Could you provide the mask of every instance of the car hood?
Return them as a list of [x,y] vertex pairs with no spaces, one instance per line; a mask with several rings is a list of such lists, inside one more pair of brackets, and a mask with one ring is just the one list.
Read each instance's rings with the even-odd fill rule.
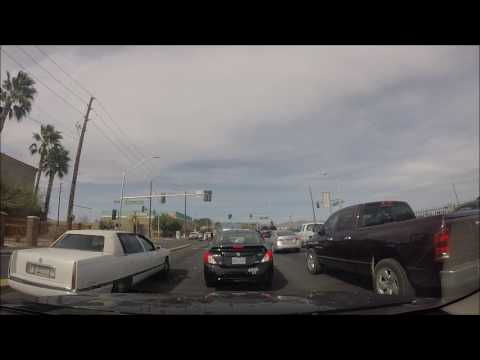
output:
[[73,295],[36,298],[32,300],[20,300],[14,303],[1,304],[6,308],[54,314],[86,313],[123,314],[146,314],[150,315],[163,314],[240,314],[307,314],[318,313],[322,314],[355,313],[366,313],[391,314],[407,312],[429,308],[439,305],[438,299],[426,299],[418,300],[402,297],[346,292],[315,292],[305,296],[297,296],[281,295],[265,292],[225,292],[221,291],[197,296],[176,296],[157,294],[141,294],[137,293],[121,294]]

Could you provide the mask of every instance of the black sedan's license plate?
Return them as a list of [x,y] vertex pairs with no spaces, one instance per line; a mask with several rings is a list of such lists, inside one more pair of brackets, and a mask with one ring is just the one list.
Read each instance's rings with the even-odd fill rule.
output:
[[246,258],[244,257],[232,257],[232,265],[242,265],[246,264]]

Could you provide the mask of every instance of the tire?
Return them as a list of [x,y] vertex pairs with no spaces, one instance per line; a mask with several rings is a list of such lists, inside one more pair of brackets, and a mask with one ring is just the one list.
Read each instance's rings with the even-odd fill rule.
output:
[[158,273],[158,278],[162,279],[166,279],[168,277],[170,269],[169,259],[170,258],[166,257],[164,267],[165,268]]
[[129,278],[122,279],[118,281],[114,282],[113,289],[112,287],[112,292],[125,293],[126,293],[130,292],[132,285],[133,280],[132,277],[127,277]]
[[272,270],[268,277],[262,284],[262,286],[261,286],[263,290],[271,290],[273,285],[273,272]]
[[374,284],[373,284],[375,293],[386,295],[397,295],[411,297],[415,297],[415,291],[408,278],[406,271],[399,262],[391,258],[385,259],[378,262],[374,270]]
[[216,282],[208,280],[205,277],[205,286],[208,288],[214,288],[216,286]]
[[316,275],[316,274],[320,274],[323,270],[323,268],[324,268],[322,264],[320,264],[318,257],[315,252],[311,249],[310,248],[307,252],[306,257],[306,266],[309,273]]

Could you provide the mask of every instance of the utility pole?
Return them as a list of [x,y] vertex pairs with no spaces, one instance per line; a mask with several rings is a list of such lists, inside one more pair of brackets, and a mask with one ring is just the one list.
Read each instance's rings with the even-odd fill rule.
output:
[[452,183],[453,191],[456,199],[456,203],[459,204],[459,200],[458,195],[456,191],[455,185],[456,184]]
[[186,212],[187,212],[186,208],[187,204],[187,194],[185,190],[184,205],[184,235],[186,240],[187,236],[186,234],[187,232],[187,216]]
[[58,198],[57,215],[57,231],[58,233],[59,223],[60,208],[61,196],[63,182],[60,182],[60,185]]
[[313,222],[316,223],[316,218],[314,206],[313,197],[312,193],[311,186],[309,186],[310,197],[311,199],[311,203],[313,215]]
[[67,229],[70,230],[72,229],[73,215],[73,209],[75,193],[77,178],[80,159],[84,138],[85,133],[89,115],[91,110],[92,103],[95,97],[91,97],[88,106],[87,111],[85,116],[81,133],[78,145],[74,167],[74,170],[70,190],[70,194],[67,215]]
[[150,191],[149,208],[149,237],[151,240],[151,220],[152,202],[152,181],[150,181]]

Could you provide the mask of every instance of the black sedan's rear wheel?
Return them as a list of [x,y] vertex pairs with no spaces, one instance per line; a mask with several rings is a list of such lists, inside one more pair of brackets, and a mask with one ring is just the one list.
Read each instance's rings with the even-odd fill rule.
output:
[[323,269],[323,265],[321,264],[320,263],[318,257],[315,252],[311,249],[309,249],[306,256],[306,266],[309,273],[313,274],[317,274],[321,273]]

